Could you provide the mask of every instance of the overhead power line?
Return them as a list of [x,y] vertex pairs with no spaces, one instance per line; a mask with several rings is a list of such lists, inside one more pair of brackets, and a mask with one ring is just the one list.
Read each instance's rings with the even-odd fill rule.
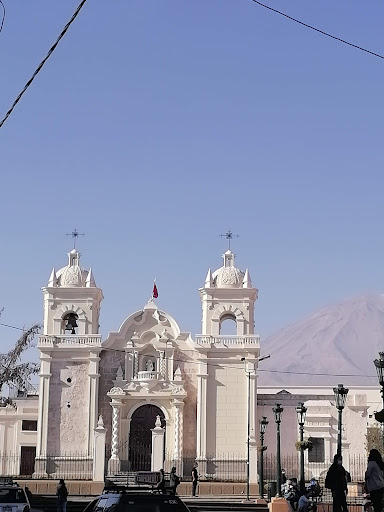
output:
[[82,0],[74,13],[69,21],[65,26],[62,31],[53,45],[49,50],[46,56],[40,63],[31,77],[13,103],[11,107],[4,117],[0,123],[0,128],[1,128],[14,109],[17,104],[20,100],[44,65],[51,55],[56,48],[58,44],[65,34],[70,26],[73,22],[86,2],[86,0]]
[[[376,378],[376,375],[342,374],[318,373],[311,372],[289,371],[257,368],[259,372],[275,373],[280,374],[308,375],[331,377],[349,377],[372,378]],[[109,351],[125,353],[125,350],[112,348],[102,347],[102,350]],[[174,362],[186,363],[191,364],[201,364],[197,361],[194,362],[181,359],[174,359]],[[2,326],[19,330],[25,331],[26,329],[18,327],[11,325],[0,323],[0,326]],[[219,368],[222,366],[221,364],[206,362],[207,366],[215,367]],[[240,368],[243,372],[243,368],[229,364],[225,366],[227,368],[239,370]]]
[[3,28],[5,19],[6,11],[5,6],[2,0],[0,0],[0,4],[1,4],[3,9],[3,13],[2,20],[0,26],[0,34]]
[[310,29],[322,34],[333,39],[367,53],[382,59],[384,59],[384,56],[364,48],[345,40],[324,31],[301,21],[288,15],[285,13],[264,4],[257,0],[250,0],[256,4],[274,12]]
[[19,330],[23,331],[27,330],[26,329],[10,325],[2,323],[0,323],[0,326],[2,326],[10,328]]

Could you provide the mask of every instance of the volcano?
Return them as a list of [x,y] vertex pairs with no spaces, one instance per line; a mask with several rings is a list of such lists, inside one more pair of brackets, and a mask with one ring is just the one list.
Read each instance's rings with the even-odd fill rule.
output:
[[347,386],[378,385],[373,359],[377,359],[379,351],[384,351],[384,295],[374,294],[345,300],[337,304],[323,308],[300,321],[281,330],[261,342],[261,354],[270,354],[271,358],[260,363],[258,385],[263,386],[279,385],[284,386],[310,386],[335,385],[342,383]]

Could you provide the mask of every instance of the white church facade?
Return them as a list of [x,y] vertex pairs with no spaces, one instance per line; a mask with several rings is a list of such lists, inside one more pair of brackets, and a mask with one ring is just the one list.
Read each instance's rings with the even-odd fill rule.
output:
[[[295,410],[298,400],[307,404],[306,436],[319,440],[318,456],[328,462],[337,450],[337,417],[331,388],[257,388],[260,340],[254,330],[254,310],[259,291],[252,285],[249,270],[242,271],[235,266],[235,255],[229,249],[223,256],[223,265],[214,272],[208,271],[203,288],[199,289],[202,305],[202,333],[194,337],[182,330],[171,316],[158,308],[153,299],[123,321],[118,331],[111,332],[104,341],[98,331],[103,292],[96,284],[92,271],[81,268],[79,252],[74,248],[68,255],[68,264],[56,272],[54,268],[47,284],[43,289],[44,307],[43,331],[37,345],[41,363],[38,401],[20,400],[16,409],[4,408],[0,411],[0,451],[20,454],[28,447],[34,458],[33,473],[43,478],[48,471],[59,474],[67,455],[79,454],[89,466],[89,474],[95,478],[95,458],[100,456],[105,468],[99,474],[117,474],[128,471],[159,469],[167,464],[175,464],[182,471],[185,460],[198,462],[200,474],[220,478],[225,460],[245,461],[249,450],[250,482],[258,482],[259,419],[267,415],[269,422],[266,437],[269,453],[275,453],[275,428],[271,407],[278,401],[285,409],[282,430],[282,454],[296,456],[295,443],[299,437]],[[364,441],[371,401],[366,398],[378,394],[377,388],[357,389],[350,392],[345,413],[345,427],[343,431],[343,454],[365,455]],[[37,422],[26,442],[22,426],[23,418]],[[222,327],[228,319],[236,324],[236,335],[222,335]],[[21,464],[11,472],[23,472]]]

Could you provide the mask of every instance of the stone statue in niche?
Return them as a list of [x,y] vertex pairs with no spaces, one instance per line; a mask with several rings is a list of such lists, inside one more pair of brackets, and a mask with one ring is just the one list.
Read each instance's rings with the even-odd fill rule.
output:
[[149,372],[153,372],[154,370],[154,364],[152,360],[150,359],[148,359],[146,363],[146,370]]

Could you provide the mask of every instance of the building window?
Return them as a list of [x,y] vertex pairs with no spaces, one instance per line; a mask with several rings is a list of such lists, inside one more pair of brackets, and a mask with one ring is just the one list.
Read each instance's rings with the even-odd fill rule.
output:
[[22,431],[37,431],[37,421],[35,420],[22,420]]
[[308,462],[313,462],[320,463],[325,462],[325,458],[324,439],[322,438],[309,438],[312,443],[312,450],[308,450]]

